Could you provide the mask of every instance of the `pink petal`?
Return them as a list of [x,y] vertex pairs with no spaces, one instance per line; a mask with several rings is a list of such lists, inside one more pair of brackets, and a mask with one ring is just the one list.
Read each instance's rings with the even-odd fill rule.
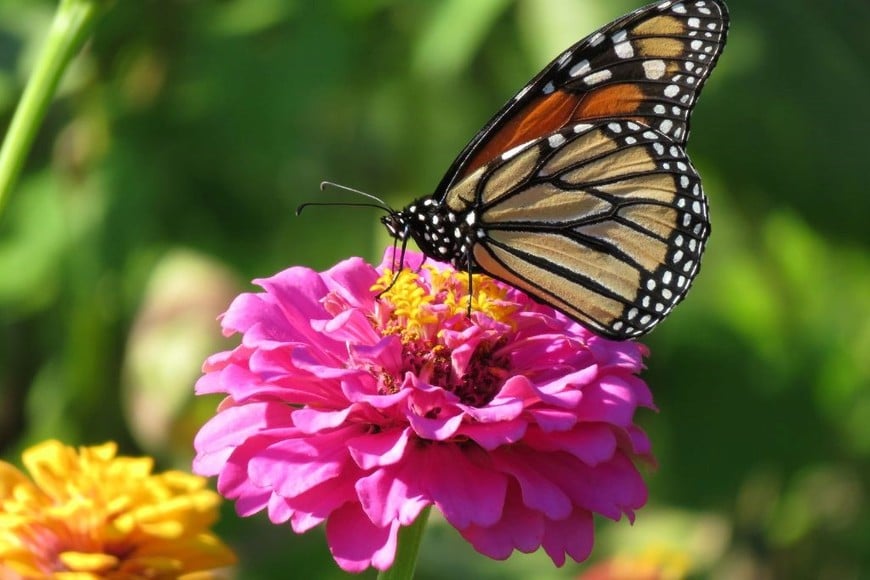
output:
[[302,433],[311,434],[327,430],[341,426],[346,420],[352,409],[348,407],[337,411],[323,411],[310,408],[305,408],[296,410],[291,413],[292,417],[293,423]]
[[493,457],[495,465],[500,470],[513,476],[520,488],[522,497],[522,503],[530,509],[540,512],[551,519],[559,519],[567,517],[573,511],[573,505],[569,496],[553,481],[547,478],[541,473],[534,469],[529,467],[528,456],[534,454],[534,450],[529,449],[524,452],[510,451],[494,452]]
[[342,506],[351,503],[357,503],[357,494],[354,485],[360,473],[356,471],[348,471],[341,477],[328,480],[306,492],[286,501],[293,509],[291,524],[295,533],[303,533],[327,520],[333,512]]
[[624,378],[614,375],[604,376],[597,384],[587,386],[584,390],[584,396],[576,411],[579,419],[589,421],[603,421],[624,427],[629,426],[632,422],[635,410],[637,405],[634,391]]
[[430,419],[415,413],[409,415],[407,418],[412,428],[421,438],[436,441],[441,441],[449,439],[455,435],[462,423],[464,416],[457,412],[455,415]]
[[370,475],[359,479],[356,483],[356,489],[362,508],[372,522],[379,526],[385,526],[394,521],[406,526],[411,524],[423,509],[430,504],[420,488],[416,477],[401,466],[396,466],[377,470]]
[[565,554],[570,556],[579,563],[589,557],[592,549],[594,540],[594,526],[592,514],[584,510],[575,510],[571,516],[564,519],[546,521],[545,532],[542,545],[556,566],[561,567],[565,562]]
[[[503,515],[497,523],[488,527],[473,525],[460,530],[461,535],[472,544],[477,551],[491,558],[499,560],[507,559],[515,548],[526,553],[531,553],[540,547],[545,531],[544,517],[539,513],[526,508],[518,501],[508,500],[504,508]],[[518,494],[512,490],[511,497]]]
[[[247,517],[257,513],[268,507],[271,500],[274,494],[269,490],[263,490],[249,485],[244,488],[238,488],[239,494],[235,496],[228,493],[220,492],[229,498],[237,498],[235,504],[235,511],[241,517]],[[221,485],[218,489],[222,489]]]
[[357,504],[348,504],[333,513],[326,525],[326,535],[333,557],[342,569],[351,573],[360,573],[370,566],[382,571],[391,568],[395,556],[397,536],[399,525],[395,522],[385,527],[374,526]]
[[338,264],[323,274],[323,280],[330,292],[334,292],[338,294],[349,304],[354,307],[369,306],[372,301],[372,293],[371,288],[377,280],[379,275],[375,269],[360,258],[351,258]]
[[203,365],[202,372],[208,373],[214,370],[219,370],[231,362],[234,356],[234,351],[223,351],[210,356],[206,360]]
[[523,442],[538,452],[567,451],[588,465],[594,465],[609,460],[613,457],[617,447],[617,439],[611,427],[602,423],[584,423],[576,426],[570,430],[551,432],[535,429],[530,429]]
[[299,320],[305,321],[328,317],[320,302],[329,290],[318,273],[310,269],[301,267],[291,267],[266,279],[255,279],[254,283],[262,287],[284,311],[288,321]]
[[409,429],[392,429],[378,433],[364,435],[347,441],[347,445],[354,460],[359,467],[364,470],[369,470],[379,467],[394,464],[403,457],[409,438]]
[[272,523],[279,524],[287,522],[293,515],[294,511],[290,506],[287,499],[276,494],[270,494],[267,506],[267,511],[269,519]]
[[528,421],[516,420],[497,423],[463,423],[455,434],[467,437],[475,442],[486,450],[491,450],[520,441],[526,432],[528,425]]
[[279,441],[260,452],[250,463],[249,472],[252,481],[261,487],[273,488],[282,497],[294,497],[330,479],[337,477],[353,465],[345,441],[349,438],[359,435],[366,427],[355,425],[336,430],[330,433],[311,435],[305,437]]
[[450,523],[461,530],[472,523],[483,526],[491,525],[500,518],[506,492],[507,480],[503,475],[493,470],[485,459],[485,454],[468,449],[463,453],[457,446],[429,445],[419,449],[414,462],[427,489],[428,495]]
[[520,417],[525,407],[523,401],[511,399],[501,399],[497,401],[492,401],[488,406],[475,408],[477,407],[463,406],[464,413],[476,421],[483,423],[508,422]]
[[375,331],[365,314],[359,310],[353,309],[339,313],[333,318],[325,320],[315,320],[311,321],[312,328],[331,337],[332,339],[352,344],[375,344],[382,338]]
[[216,453],[221,454],[263,431],[281,429],[293,429],[290,414],[286,406],[269,403],[251,403],[245,405],[231,407],[217,414],[203,426],[194,439],[194,446],[197,451],[197,456],[194,460],[194,470],[207,469],[212,460],[210,456]]

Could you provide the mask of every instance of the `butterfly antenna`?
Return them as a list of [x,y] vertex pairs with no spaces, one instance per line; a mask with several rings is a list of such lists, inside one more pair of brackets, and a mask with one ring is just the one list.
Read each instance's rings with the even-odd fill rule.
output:
[[319,185],[322,192],[328,187],[333,187],[357,194],[372,200],[377,203],[353,202],[306,202],[299,205],[295,212],[297,216],[301,214],[304,209],[310,206],[333,206],[356,207],[373,207],[389,214],[395,211],[383,200],[373,195],[363,191],[329,181],[324,181]]
[[383,200],[369,193],[353,188],[332,182],[328,181],[324,181],[319,185],[322,192],[328,187],[333,187],[361,195],[378,203],[384,210],[392,211],[392,208]]

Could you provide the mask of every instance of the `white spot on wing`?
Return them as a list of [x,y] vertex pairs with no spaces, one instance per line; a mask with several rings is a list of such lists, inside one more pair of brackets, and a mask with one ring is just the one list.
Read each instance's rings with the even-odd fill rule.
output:
[[666,65],[664,61],[660,59],[646,60],[642,64],[646,78],[652,80],[656,80],[663,77],[666,72]]
[[584,59],[585,60],[580,61],[573,66],[569,70],[569,75],[572,77],[577,77],[581,75],[585,74],[591,70],[591,67],[589,61]]
[[630,58],[634,56],[634,50],[630,42],[625,41],[619,43],[614,46],[614,50],[619,58],[626,59]]
[[590,74],[583,78],[584,83],[591,86],[608,80],[612,77],[612,72],[608,69],[604,69],[591,74]]
[[518,145],[502,153],[501,158],[504,160],[508,160],[513,157],[517,154],[531,145],[534,141],[529,141]]
[[566,140],[564,136],[560,133],[556,133],[549,136],[547,140],[551,148],[556,148],[562,145]]

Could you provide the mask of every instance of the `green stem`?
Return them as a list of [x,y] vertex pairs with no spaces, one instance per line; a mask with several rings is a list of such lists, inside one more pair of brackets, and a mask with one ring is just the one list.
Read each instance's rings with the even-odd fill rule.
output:
[[94,21],[102,9],[109,4],[106,0],[61,0],[43,48],[16,110],[0,151],[0,215],[4,209],[48,106],[52,99],[60,79],[69,62],[83,44]]
[[390,569],[378,574],[378,580],[408,580],[413,578],[420,546],[431,508],[431,506],[424,509],[410,526],[400,529],[398,537],[397,553],[393,565]]

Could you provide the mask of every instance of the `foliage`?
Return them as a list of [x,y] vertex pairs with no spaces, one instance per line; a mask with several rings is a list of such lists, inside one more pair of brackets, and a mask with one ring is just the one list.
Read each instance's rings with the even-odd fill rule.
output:
[[[293,209],[302,201],[343,198],[340,191],[319,192],[319,180],[330,179],[384,196],[396,207],[431,189],[459,149],[502,103],[562,48],[637,4],[599,0],[291,2],[255,0],[116,2],[96,27],[94,38],[68,71],[0,225],[0,452],[11,461],[28,445],[51,436],[72,445],[120,440],[125,454],[154,453],[169,467],[189,468],[192,435],[218,401],[192,401],[192,388],[204,356],[231,344],[220,340],[215,318],[247,281],[298,263],[322,269],[352,254],[376,259],[387,242],[374,216],[361,209],[313,209],[297,219]],[[661,465],[651,477],[651,506],[639,512],[636,530],[623,524],[599,526],[604,540],[592,559],[680,557],[695,577],[854,578],[870,573],[868,498],[870,443],[870,272],[865,165],[870,48],[861,26],[870,20],[870,5],[860,0],[824,4],[807,0],[733,1],[730,42],[697,107],[689,149],[710,195],[713,231],[702,271],[690,298],[646,341],[652,351],[646,376],[661,412],[643,417]],[[290,569],[302,576],[339,577],[320,537],[282,534],[263,522],[235,519],[228,505],[221,524],[224,537],[240,554],[239,578],[270,578]],[[56,4],[48,0],[7,0],[0,5],[0,126],[7,126]],[[434,514],[422,548],[419,578],[472,572],[478,577],[577,576],[587,565],[549,571],[538,554],[493,563],[475,555]]]

